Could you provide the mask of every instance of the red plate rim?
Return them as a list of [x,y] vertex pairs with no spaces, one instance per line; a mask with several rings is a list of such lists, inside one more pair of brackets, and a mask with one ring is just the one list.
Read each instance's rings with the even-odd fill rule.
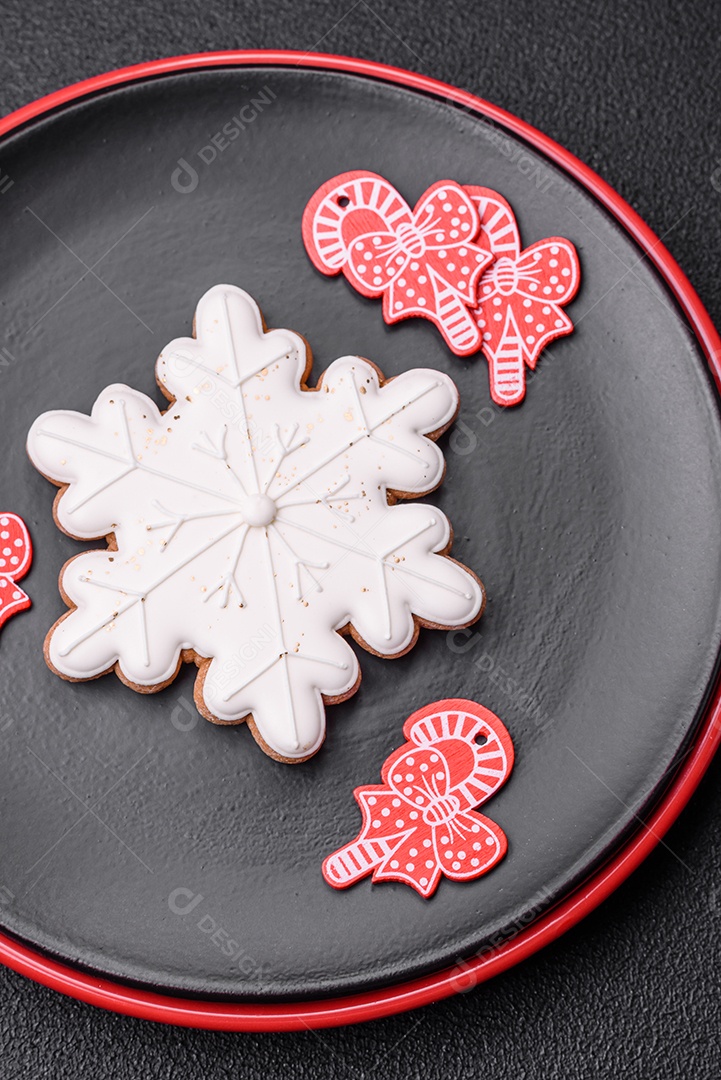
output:
[[[721,740],[721,683],[716,684],[694,743],[687,752],[660,804],[621,850],[559,904],[497,945],[451,968],[398,985],[344,997],[299,1003],[263,1005],[199,1001],[133,988],[68,967],[0,933],[0,962],[17,972],[76,999],[123,1014],[181,1026],[234,1031],[287,1031],[337,1026],[385,1017],[467,991],[521,961],[556,939],[590,913],[624,881],[652,851],[682,811],[704,775]],[[421,74],[363,59],[319,53],[278,50],[240,50],[171,57],[118,69],[77,83],[32,102],[0,120],[0,137],[66,104],[127,83],[186,71],[217,67],[281,66],[317,69],[368,77],[452,101],[494,122],[530,144],[583,185],[626,229],[674,293],[705,353],[717,387],[721,390],[721,338],[692,286],[668,250],[630,206],[590,168],[550,138],[508,112],[467,92]]]

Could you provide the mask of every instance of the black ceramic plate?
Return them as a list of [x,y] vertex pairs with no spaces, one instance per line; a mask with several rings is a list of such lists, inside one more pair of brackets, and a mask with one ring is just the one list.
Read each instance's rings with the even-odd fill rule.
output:
[[[676,301],[635,244],[587,190],[534,150],[443,98],[348,73],[259,65],[177,73],[117,87],[46,113],[0,143],[2,174],[13,180],[0,199],[3,456],[0,507],[23,515],[33,535],[36,562],[25,583],[34,607],[7,624],[0,638],[0,886],[0,924],[6,933],[72,966],[148,989],[238,1001],[292,1002],[382,987],[442,969],[525,926],[599,867],[659,798],[675,764],[694,740],[714,676],[721,629],[721,424],[705,358]],[[315,353],[314,377],[335,357],[352,351],[374,360],[388,377],[420,363],[449,373],[461,391],[460,421],[441,441],[449,465],[445,483],[433,498],[455,525],[455,555],[478,572],[488,591],[487,611],[471,633],[422,632],[415,650],[393,662],[362,654],[363,683],[357,696],[328,710],[328,738],[316,758],[295,768],[263,755],[245,728],[218,728],[195,716],[190,668],[159,695],[137,695],[111,675],[88,684],[64,684],[42,662],[43,636],[64,608],[57,586],[59,569],[81,546],[60,533],[52,519],[53,490],[25,458],[25,436],[35,416],[52,407],[87,411],[103,386],[121,380],[157,398],[153,362],[166,341],[189,332],[196,301],[221,280],[241,285],[259,301],[268,323],[304,333]],[[445,177],[499,189],[515,208],[525,244],[552,235],[568,236],[579,249],[584,283],[569,310],[577,331],[545,351],[522,406],[505,412],[491,406],[485,360],[453,357],[429,322],[384,325],[379,306],[313,269],[300,239],[301,214],[310,195],[329,177],[356,167],[387,176],[412,204],[431,183]],[[468,885],[444,881],[429,902],[402,884],[361,883],[341,894],[328,887],[319,873],[323,856],[354,836],[360,821],[352,787],[375,782],[409,712],[448,695],[480,700],[504,719],[516,745],[516,771],[488,810],[509,837],[509,855],[490,875]]]

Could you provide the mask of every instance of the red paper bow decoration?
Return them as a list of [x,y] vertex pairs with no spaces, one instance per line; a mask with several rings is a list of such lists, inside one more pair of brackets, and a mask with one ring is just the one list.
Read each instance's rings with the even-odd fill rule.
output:
[[481,225],[474,204],[461,186],[451,181],[440,181],[426,191],[413,211],[389,182],[372,172],[354,171],[335,176],[316,191],[304,211],[302,229],[305,246],[316,268],[329,277],[342,272],[351,285],[365,297],[383,297],[383,317],[388,324],[416,315],[434,321],[454,354],[467,355],[480,349],[481,333],[469,309],[476,306],[478,278],[493,259],[493,253],[473,243]]
[[358,787],[353,792],[363,814],[363,824],[357,838],[325,859],[322,870],[325,880],[336,889],[346,888],[371,873],[373,881],[393,880],[407,883],[427,898],[435,891],[442,874],[456,881],[467,881],[482,876],[503,858],[507,849],[506,835],[496,823],[472,809],[485,802],[505,783],[513,767],[514,753],[511,738],[501,721],[484,706],[464,699],[449,699],[426,706],[410,716],[402,728],[408,741],[388,757],[382,769],[383,784]]
[[525,364],[534,369],[541,350],[554,339],[572,332],[573,324],[562,308],[576,293],[580,279],[580,269],[575,247],[568,241],[555,236],[539,242],[522,251],[517,224],[510,206],[497,192],[481,187],[466,186],[466,191],[479,211],[482,228],[479,243],[486,247],[495,260],[480,280],[476,316],[482,335],[482,347],[489,364],[490,391],[493,401],[502,406],[516,405],[525,397]]
[[30,597],[15,583],[26,574],[32,564],[32,546],[27,528],[21,518],[13,513],[0,513],[0,628],[10,616],[31,606]]
[[383,316],[388,324],[416,315],[434,321],[453,352],[464,357],[482,349],[488,361],[491,396],[501,406],[517,405],[525,397],[525,364],[534,369],[541,350],[554,339],[571,332],[574,325],[562,309],[576,293],[580,279],[580,267],[574,246],[564,238],[552,237],[522,251],[515,214],[505,199],[492,189],[442,181],[431,186],[412,211],[392,185],[375,173],[355,171],[337,175],[318,189],[305,209],[302,228],[305,246],[316,268],[328,276],[342,273],[356,290],[366,297],[383,297]]

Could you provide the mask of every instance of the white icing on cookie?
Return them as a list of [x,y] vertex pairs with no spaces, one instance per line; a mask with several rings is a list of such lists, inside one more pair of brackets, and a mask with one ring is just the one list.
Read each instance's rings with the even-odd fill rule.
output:
[[442,372],[412,369],[380,387],[377,369],[359,357],[343,357],[329,366],[316,393],[301,389],[307,359],[304,341],[285,329],[265,332],[254,300],[238,288],[219,284],[204,295],[196,310],[196,337],[173,340],[157,360],[157,380],[176,402],[162,415],[149,397],[118,384],[101,392],[90,417],[70,411],[48,412],[37,419],[28,436],[29,455],[40,472],[67,488],[56,506],[62,529],[83,540],[114,534],[118,550],[87,551],[67,565],[60,584],[75,610],[56,625],[50,639],[49,660],[57,671],[70,678],[89,679],[118,664],[124,680],[146,688],[172,679],[184,649],[211,660],[201,689],[206,710],[221,722],[237,722],[252,713],[259,736],[279,757],[304,759],[321,745],[325,724],[323,696],[337,698],[349,694],[359,678],[356,656],[338,631],[349,624],[369,648],[388,657],[407,649],[415,636],[414,618],[446,627],[468,625],[480,612],[484,598],[477,580],[461,566],[435,553],[447,548],[451,530],[443,513],[425,504],[388,505],[388,489],[421,495],[436,486],[443,476],[443,454],[425,434],[443,428],[456,413],[456,386]]

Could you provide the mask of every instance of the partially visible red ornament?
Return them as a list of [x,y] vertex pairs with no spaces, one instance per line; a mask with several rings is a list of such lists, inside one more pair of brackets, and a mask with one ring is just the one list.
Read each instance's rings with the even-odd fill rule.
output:
[[16,584],[28,571],[32,563],[32,545],[26,525],[20,517],[13,513],[0,513],[0,627],[14,614],[31,607],[31,600],[23,590]]

